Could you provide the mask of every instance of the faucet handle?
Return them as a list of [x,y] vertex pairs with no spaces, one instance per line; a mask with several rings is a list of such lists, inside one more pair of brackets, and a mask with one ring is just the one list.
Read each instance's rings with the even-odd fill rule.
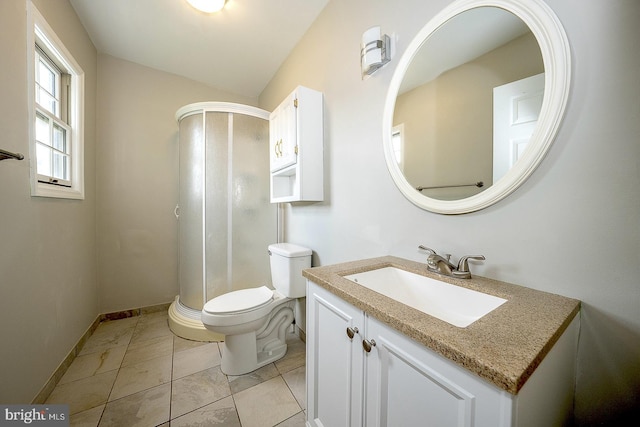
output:
[[434,250],[423,245],[419,245],[418,248],[429,252],[430,254],[434,255],[437,253]]
[[468,255],[460,258],[458,265],[457,271],[461,273],[469,273],[468,259],[485,260],[485,257],[482,255]]

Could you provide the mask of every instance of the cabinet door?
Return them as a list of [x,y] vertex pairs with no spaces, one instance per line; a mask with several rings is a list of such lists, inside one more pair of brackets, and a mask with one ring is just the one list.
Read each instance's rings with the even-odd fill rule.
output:
[[270,114],[270,158],[271,172],[275,172],[295,164],[297,160],[297,119],[296,94],[292,93]]
[[364,313],[309,281],[307,291],[307,418],[309,426],[318,427],[327,427],[362,426],[362,397],[363,353],[361,343],[361,333],[356,333],[352,340],[347,334],[347,328],[357,328],[361,332],[364,327]]
[[368,427],[381,426],[405,427],[424,426],[479,427],[481,426],[496,427],[509,425],[511,412],[510,400],[506,399],[500,390],[474,376],[468,372],[373,318],[367,317],[366,339],[375,341],[375,345],[365,357],[365,378],[366,388],[365,397],[366,417],[364,425]]

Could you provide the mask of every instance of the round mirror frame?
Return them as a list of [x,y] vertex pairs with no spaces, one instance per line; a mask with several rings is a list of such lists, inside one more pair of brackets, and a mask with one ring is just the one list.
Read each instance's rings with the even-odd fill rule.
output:
[[[566,34],[556,15],[542,0],[458,0],[451,4],[430,20],[411,42],[400,59],[390,83],[383,116],[383,143],[385,157],[388,169],[395,183],[402,193],[414,204],[429,211],[442,214],[463,214],[483,209],[499,201],[517,189],[533,172],[545,156],[555,137],[565,111],[569,93],[571,70],[570,48]],[[478,7],[497,7],[513,13],[528,25],[538,42],[542,55],[545,72],[545,85],[543,101],[538,123],[527,147],[522,156],[504,176],[490,187],[476,195],[458,200],[442,200],[430,198],[423,195],[406,180],[395,159],[391,138],[396,97],[405,74],[415,55],[429,36],[450,19],[459,14]]]

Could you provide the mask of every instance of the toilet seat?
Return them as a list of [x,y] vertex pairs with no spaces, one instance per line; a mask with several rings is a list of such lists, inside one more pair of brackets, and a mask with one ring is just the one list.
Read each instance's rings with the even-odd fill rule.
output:
[[244,313],[258,309],[263,306],[268,304],[273,300],[274,292],[266,286],[262,286],[257,288],[253,288],[234,291],[216,297],[207,302],[204,306],[203,311],[215,315],[231,315]]
[[201,319],[204,325],[216,327],[222,334],[228,335],[220,328],[236,325],[247,325],[252,322],[266,320],[268,315],[275,307],[290,300],[277,292],[270,289],[265,286],[260,287],[235,291],[214,298],[205,304],[201,313]]

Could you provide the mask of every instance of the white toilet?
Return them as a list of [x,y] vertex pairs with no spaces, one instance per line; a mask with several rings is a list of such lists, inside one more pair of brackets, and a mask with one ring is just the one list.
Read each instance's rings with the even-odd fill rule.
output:
[[272,281],[275,291],[265,286],[235,291],[214,298],[205,304],[202,311],[201,320],[206,328],[225,335],[225,341],[220,369],[227,375],[241,375],[255,370],[284,356],[287,349],[286,340],[286,330],[293,323],[295,299],[306,296],[306,283],[302,275],[302,270],[311,266],[311,250],[297,245],[286,243],[268,245]]

